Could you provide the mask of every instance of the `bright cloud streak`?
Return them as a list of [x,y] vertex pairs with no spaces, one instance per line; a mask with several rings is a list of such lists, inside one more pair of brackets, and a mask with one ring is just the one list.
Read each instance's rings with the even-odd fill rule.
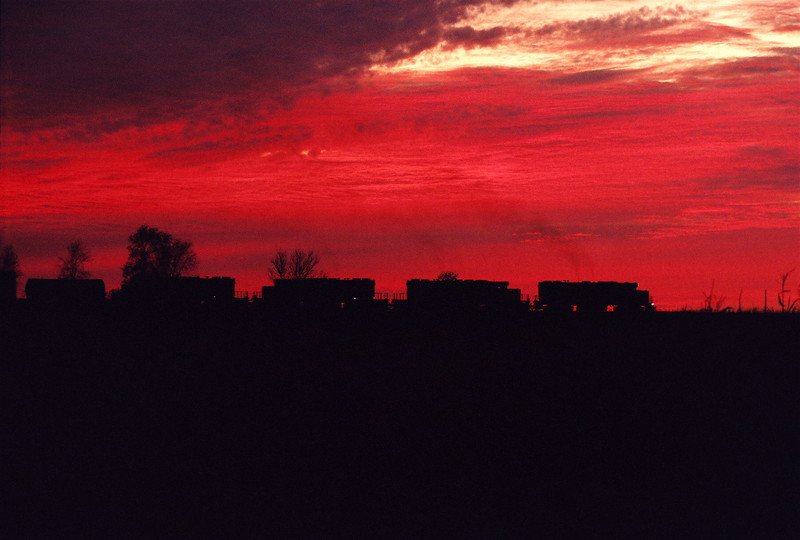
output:
[[446,42],[392,66],[375,65],[376,71],[443,71],[462,68],[494,66],[562,70],[571,68],[584,69],[632,68],[671,71],[727,59],[747,58],[767,54],[775,47],[800,47],[800,34],[782,30],[791,24],[800,25],[800,9],[783,2],[774,2],[774,21],[764,15],[772,13],[769,3],[752,4],[745,2],[691,2],[674,5],[655,2],[634,2],[594,1],[590,2],[525,2],[473,11],[472,16],[459,24],[482,32],[500,28],[508,31],[503,38],[486,46],[454,47]]

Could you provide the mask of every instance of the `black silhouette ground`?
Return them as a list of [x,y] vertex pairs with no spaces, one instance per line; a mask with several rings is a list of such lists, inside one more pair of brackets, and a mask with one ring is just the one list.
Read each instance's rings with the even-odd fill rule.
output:
[[11,390],[3,460],[10,473],[5,483],[6,537],[113,538],[621,538],[793,538],[798,531],[800,498],[797,316],[770,314],[653,313],[629,317],[531,314],[435,317],[403,313],[275,316],[251,306],[129,313],[106,305],[98,313],[51,313],[23,306],[3,318],[3,379]]

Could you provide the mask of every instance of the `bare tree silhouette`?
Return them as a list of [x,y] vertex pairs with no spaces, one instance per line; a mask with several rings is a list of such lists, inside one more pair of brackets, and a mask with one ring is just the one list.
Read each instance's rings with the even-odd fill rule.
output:
[[304,252],[300,250],[295,250],[290,257],[290,269],[291,275],[295,278],[300,279],[316,277],[320,277],[323,275],[316,269],[321,259],[312,251]]
[[459,274],[455,272],[449,271],[444,271],[437,276],[436,281],[454,281],[458,280]]
[[140,278],[178,277],[184,275],[194,270],[198,266],[197,256],[190,242],[176,239],[169,233],[143,225],[131,236],[127,247],[129,254],[128,258],[123,268],[123,286]]
[[270,261],[271,267],[268,271],[269,276],[273,279],[284,279],[288,278],[289,272],[288,252],[282,250],[278,250],[275,256]]
[[91,253],[83,244],[80,240],[74,240],[67,245],[67,257],[59,257],[59,270],[58,279],[85,279],[90,277],[91,273],[85,269],[85,264],[92,259]]
[[275,256],[270,261],[271,266],[268,271],[269,276],[273,279],[307,279],[312,278],[325,277],[324,273],[320,272],[317,268],[321,258],[312,250],[307,252],[302,250],[295,250],[290,253],[284,250],[278,250]]

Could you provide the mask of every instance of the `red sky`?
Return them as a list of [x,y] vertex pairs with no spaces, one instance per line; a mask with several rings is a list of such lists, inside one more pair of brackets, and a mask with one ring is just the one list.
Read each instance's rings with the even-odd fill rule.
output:
[[800,14],[793,2],[696,1],[679,5],[621,0],[537,2],[421,1],[378,2],[340,0],[325,2],[95,2],[3,2],[2,25],[2,240],[15,246],[25,277],[55,277],[57,259],[71,239],[82,239],[96,256],[88,268],[114,288],[120,283],[127,236],[144,223],[193,242],[200,260],[199,275],[233,275],[240,290],[256,290],[267,283],[268,257],[278,248],[317,249],[328,276],[374,278],[380,291],[404,291],[405,281],[453,269],[465,278],[503,280],[533,296],[538,281],[555,279],[637,281],[662,308],[699,307],[710,287],[735,307],[741,290],[744,307],[761,305],[767,288],[773,305],[779,275],[797,266],[793,287],[800,279]]

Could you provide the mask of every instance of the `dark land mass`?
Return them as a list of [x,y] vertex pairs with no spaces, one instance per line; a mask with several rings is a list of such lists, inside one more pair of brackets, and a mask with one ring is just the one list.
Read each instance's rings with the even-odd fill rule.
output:
[[131,311],[107,303],[93,310],[56,311],[21,304],[2,315],[2,378],[7,388],[3,442],[5,538],[476,538],[796,538],[800,527],[800,351],[797,314],[714,313],[566,314],[271,313],[252,305],[209,306],[179,311],[165,308]]

